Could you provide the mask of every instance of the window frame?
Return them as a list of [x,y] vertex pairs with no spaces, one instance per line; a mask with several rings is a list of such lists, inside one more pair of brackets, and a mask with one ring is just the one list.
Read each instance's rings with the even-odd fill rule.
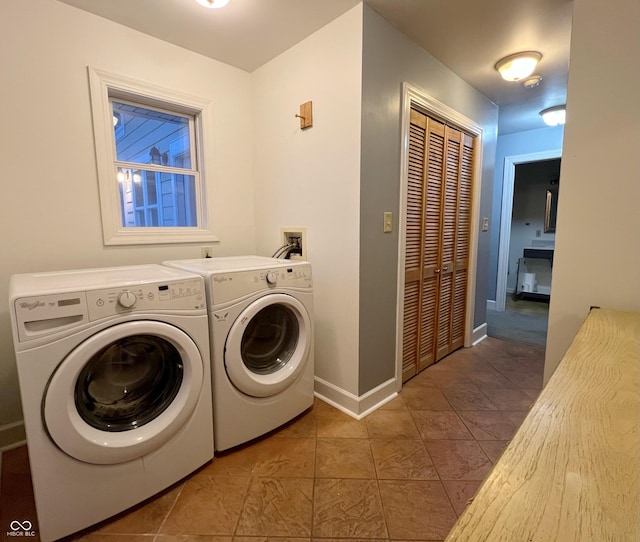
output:
[[[104,245],[130,245],[198,242],[219,242],[212,229],[210,218],[207,212],[210,189],[207,185],[203,155],[204,141],[209,140],[207,132],[211,124],[211,101],[111,73],[88,66],[100,203]],[[120,190],[117,179],[118,160],[116,154],[111,102],[114,98],[133,102],[143,107],[159,108],[194,118],[192,137],[194,141],[196,209],[197,227],[132,227],[123,225],[120,201]]]

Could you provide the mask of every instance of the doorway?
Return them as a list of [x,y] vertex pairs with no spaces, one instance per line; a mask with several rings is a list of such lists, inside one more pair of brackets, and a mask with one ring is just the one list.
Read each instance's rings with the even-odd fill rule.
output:
[[553,150],[505,157],[503,176],[503,185],[500,226],[497,279],[495,311],[500,312],[505,311],[507,294],[507,281],[509,269],[509,250],[511,238],[511,222],[513,210],[513,201],[516,171],[516,165],[561,158],[562,149]]
[[507,266],[502,278],[506,288],[502,310],[487,308],[488,335],[496,337],[545,346],[555,243],[555,215],[553,211],[557,204],[561,158],[556,158],[522,162],[514,164],[510,217],[504,217],[504,205],[502,229],[509,237],[508,245],[505,241],[506,235],[501,237],[501,249],[507,253]]

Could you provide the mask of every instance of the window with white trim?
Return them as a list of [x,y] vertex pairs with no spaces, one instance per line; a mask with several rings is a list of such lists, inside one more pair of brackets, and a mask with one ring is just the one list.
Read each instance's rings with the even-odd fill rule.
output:
[[106,245],[217,241],[209,227],[206,209],[206,192],[202,152],[208,113],[208,101],[89,68],[92,105],[104,239]]

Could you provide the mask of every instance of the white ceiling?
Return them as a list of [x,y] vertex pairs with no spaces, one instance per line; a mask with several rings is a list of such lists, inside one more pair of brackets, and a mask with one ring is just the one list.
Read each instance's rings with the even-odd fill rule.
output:
[[[545,127],[537,112],[545,108],[565,103],[569,60],[570,31],[573,0],[363,0],[399,30],[500,106],[499,133],[503,134]],[[250,72],[267,62],[356,5],[360,0],[231,0],[223,9],[206,9],[192,0],[59,0],[66,3]],[[538,87],[527,89],[520,84],[504,82],[494,69],[496,61],[509,54],[524,50],[538,50],[543,56],[537,71],[544,78]]]

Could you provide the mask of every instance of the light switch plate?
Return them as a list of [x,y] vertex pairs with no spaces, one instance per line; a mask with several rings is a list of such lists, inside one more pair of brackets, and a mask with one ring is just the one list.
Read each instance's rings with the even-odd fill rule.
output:
[[392,232],[393,220],[393,213],[391,212],[384,212],[384,219],[383,232],[386,233]]

